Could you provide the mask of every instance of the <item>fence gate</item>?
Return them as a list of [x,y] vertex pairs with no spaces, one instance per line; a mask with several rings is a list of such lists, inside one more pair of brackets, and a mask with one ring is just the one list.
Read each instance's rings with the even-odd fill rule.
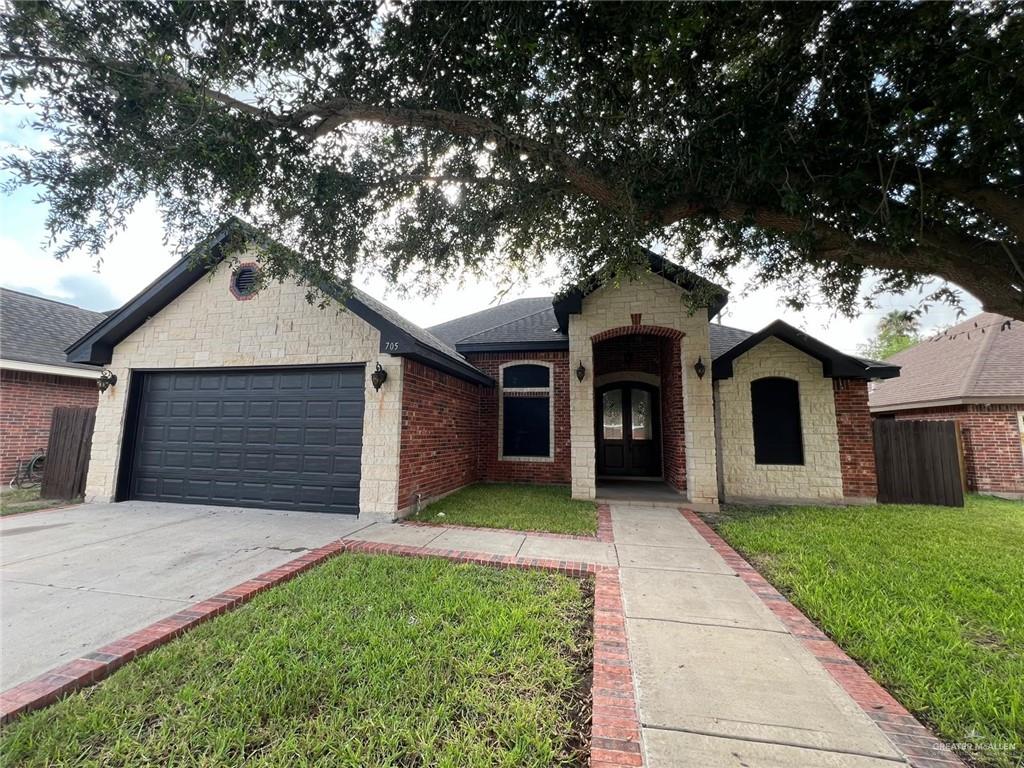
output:
[[46,460],[40,494],[41,498],[73,499],[82,496],[84,492],[96,412],[95,408],[56,407],[53,411]]
[[963,463],[958,423],[949,421],[875,419],[873,423],[875,456],[878,481],[878,502],[883,503],[910,503],[964,507],[964,486]]

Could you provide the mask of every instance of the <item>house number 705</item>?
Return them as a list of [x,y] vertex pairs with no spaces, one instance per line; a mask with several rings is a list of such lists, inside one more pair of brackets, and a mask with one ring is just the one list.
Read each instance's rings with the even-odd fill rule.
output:
[[399,343],[394,341],[386,341],[384,347],[384,352],[395,352],[399,350]]

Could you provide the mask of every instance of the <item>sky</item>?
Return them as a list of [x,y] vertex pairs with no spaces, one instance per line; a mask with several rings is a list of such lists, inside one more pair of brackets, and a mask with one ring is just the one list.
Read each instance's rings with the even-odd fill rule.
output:
[[[46,246],[45,205],[37,202],[38,190],[20,188],[10,194],[0,193],[0,285],[99,311],[115,309],[134,296],[174,262],[175,256],[165,243],[163,226],[155,204],[146,201],[131,214],[126,227],[108,246],[99,265],[82,253],[59,263]],[[750,270],[739,268],[730,273],[730,300],[718,321],[753,332],[780,318],[837,348],[852,353],[871,336],[879,318],[891,309],[908,309],[920,303],[920,295],[887,295],[876,299],[878,306],[851,320],[822,305],[797,312],[784,306],[780,290],[773,286],[750,285]],[[369,273],[357,276],[356,284],[423,328],[517,298],[551,295],[560,287],[551,277],[558,272],[552,263],[542,276],[525,281],[501,296],[501,288],[486,280],[465,279],[461,285],[453,284],[430,296],[405,295],[389,287],[382,279]],[[25,125],[26,112],[0,105],[0,153],[4,154],[45,146],[45,138]],[[954,309],[943,307],[933,308],[921,321],[926,334],[956,322]],[[969,316],[980,311],[979,301],[964,293],[963,304]]]

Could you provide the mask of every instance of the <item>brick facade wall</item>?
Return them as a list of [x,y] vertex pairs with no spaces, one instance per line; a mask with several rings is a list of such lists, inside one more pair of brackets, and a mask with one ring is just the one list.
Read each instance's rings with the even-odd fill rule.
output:
[[409,511],[416,505],[418,495],[423,502],[479,480],[478,445],[480,429],[480,394],[489,389],[464,381],[411,360],[405,360],[403,365],[402,414],[398,510]]
[[965,458],[968,488],[973,491],[1018,494],[1024,494],[1024,456],[1018,413],[1024,411],[1024,402],[1018,404],[966,405],[899,411],[893,413],[897,419],[955,420],[960,424]]
[[0,374],[0,482],[7,484],[16,472],[18,464],[47,446],[53,407],[96,408],[98,393],[95,380],[91,379],[57,376],[21,371],[2,370]]
[[666,482],[680,492],[686,492],[686,471],[685,426],[681,362],[679,344],[669,339],[660,340],[662,360],[661,412],[662,428],[662,451],[663,473]]
[[833,379],[833,386],[844,497],[874,499],[877,494],[877,479],[874,454],[872,423],[868,402],[868,388],[866,380],[850,379]]
[[547,484],[568,484],[570,480],[570,436],[569,391],[570,361],[567,351],[475,353],[465,355],[468,361],[480,370],[500,382],[500,365],[509,362],[534,361],[552,363],[554,409],[554,461],[524,461],[499,458],[499,387],[480,388],[479,476],[481,480],[496,482],[517,482]]

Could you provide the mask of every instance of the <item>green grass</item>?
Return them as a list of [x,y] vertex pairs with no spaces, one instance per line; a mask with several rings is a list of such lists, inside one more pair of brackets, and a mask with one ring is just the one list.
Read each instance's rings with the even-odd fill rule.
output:
[[25,512],[37,511],[76,503],[81,500],[68,501],[53,499],[41,499],[39,495],[40,487],[21,489],[6,489],[0,492],[0,517]]
[[589,501],[572,500],[569,487],[517,484],[477,484],[462,489],[431,504],[411,519],[423,522],[570,534],[593,535],[597,529],[596,505]]
[[871,507],[730,508],[710,519],[722,536],[755,564],[757,568],[907,707],[934,727],[946,742],[974,744],[967,753],[978,765],[1008,767],[1024,759],[1024,503],[972,495],[963,509],[923,506],[886,505]]
[[550,573],[492,569],[437,560],[346,554],[338,557],[122,668],[106,681],[15,722],[0,734],[0,763],[6,766],[419,766],[585,766],[585,731],[589,718],[587,683],[592,655],[592,599],[589,584]]

